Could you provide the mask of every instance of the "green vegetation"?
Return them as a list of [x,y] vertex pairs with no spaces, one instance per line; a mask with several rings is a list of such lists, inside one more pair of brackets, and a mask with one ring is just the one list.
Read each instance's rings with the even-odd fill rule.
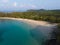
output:
[[56,23],[60,23],[60,10],[46,10],[40,9],[42,10],[29,10],[25,12],[16,12],[6,13],[0,12],[0,17],[9,17],[22,18],[31,19],[36,20],[40,20],[52,22]]

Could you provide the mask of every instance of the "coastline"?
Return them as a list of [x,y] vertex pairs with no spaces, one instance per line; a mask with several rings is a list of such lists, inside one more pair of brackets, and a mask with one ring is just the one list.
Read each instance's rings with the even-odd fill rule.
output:
[[49,22],[43,21],[38,21],[27,19],[17,18],[5,17],[0,17],[0,19],[8,19],[21,21],[28,24],[32,26],[33,28],[32,30],[34,31],[33,29],[38,29],[37,30],[37,31],[41,31],[44,35],[48,37],[49,40],[51,35],[50,33],[53,31],[54,27],[55,29],[57,24],[50,24]]
[[43,26],[56,26],[58,24],[50,24],[49,22],[43,21],[39,21],[28,19],[18,18],[6,17],[0,17],[0,19],[8,19],[15,20],[22,21],[29,24],[33,26],[33,25],[36,26],[40,25]]

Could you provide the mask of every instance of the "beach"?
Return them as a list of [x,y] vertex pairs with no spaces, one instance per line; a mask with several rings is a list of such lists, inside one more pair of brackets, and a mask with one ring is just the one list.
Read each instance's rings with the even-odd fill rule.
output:
[[32,26],[36,26],[40,25],[45,26],[56,26],[58,24],[50,24],[49,22],[43,21],[39,21],[27,19],[17,18],[5,17],[0,17],[0,19],[9,19],[22,21],[32,25]]
[[38,30],[36,31],[41,31],[44,35],[48,37],[49,40],[50,38],[50,33],[53,31],[54,27],[55,29],[57,24],[50,24],[49,22],[43,21],[37,21],[28,19],[16,18],[4,17],[0,17],[0,19],[8,19],[21,21],[28,24],[32,26],[34,28],[31,30],[36,29]]

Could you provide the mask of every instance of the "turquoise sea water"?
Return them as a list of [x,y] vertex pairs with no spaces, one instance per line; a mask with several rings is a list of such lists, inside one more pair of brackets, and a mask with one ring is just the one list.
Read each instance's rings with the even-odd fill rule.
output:
[[21,21],[13,20],[2,20],[4,19],[0,20],[0,45],[43,45],[43,43],[45,39],[44,35],[40,32],[39,31],[35,31],[38,29],[34,29],[31,25],[29,25]]

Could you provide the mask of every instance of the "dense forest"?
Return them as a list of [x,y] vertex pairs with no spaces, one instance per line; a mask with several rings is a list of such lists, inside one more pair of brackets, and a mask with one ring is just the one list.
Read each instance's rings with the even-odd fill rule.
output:
[[[55,45],[60,45],[60,10],[44,10],[44,9],[40,9],[40,10],[28,10],[24,12],[6,12],[6,13],[5,12],[0,12],[0,17],[14,17],[14,18],[24,18],[24,19],[43,20],[43,21],[47,21],[52,23],[57,23],[58,24],[57,29],[54,30],[53,34],[56,34],[54,35],[56,39],[52,39],[50,41],[48,41],[50,43],[50,41],[52,41],[51,43],[54,41],[56,41],[54,42]],[[52,45],[52,44],[48,44],[48,45]],[[56,30],[56,32],[55,31]],[[55,42],[57,42],[55,43]],[[47,45],[47,44],[46,45]]]

